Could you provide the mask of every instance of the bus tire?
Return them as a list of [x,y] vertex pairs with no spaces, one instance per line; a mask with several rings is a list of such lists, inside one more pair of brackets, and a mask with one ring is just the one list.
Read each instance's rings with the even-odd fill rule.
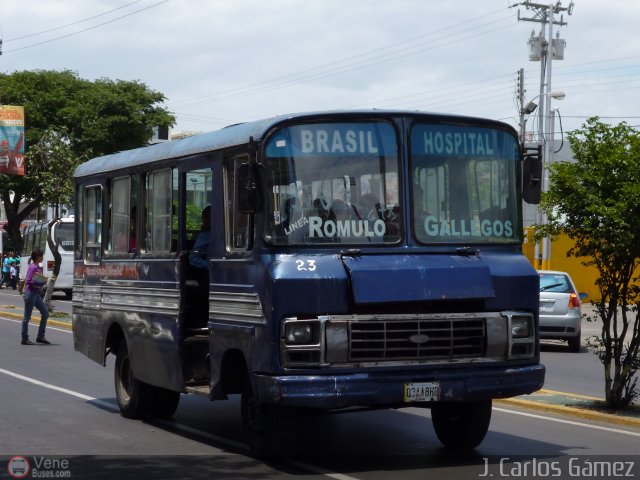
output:
[[247,378],[244,383],[241,398],[241,407],[243,431],[247,443],[254,454],[263,456],[280,455],[286,455],[292,453],[296,441],[298,426],[297,409],[269,406],[259,403],[253,391],[250,380]]
[[146,417],[150,414],[153,396],[151,387],[135,377],[132,371],[126,342],[122,340],[116,350],[116,358],[114,372],[115,391],[118,405],[122,416],[126,418],[135,419],[141,419]]
[[445,447],[457,449],[473,449],[481,443],[487,433],[491,417],[492,407],[492,401],[490,399],[476,402],[454,402],[435,405],[431,408],[431,416],[435,432],[439,440]]
[[153,401],[150,407],[150,416],[155,418],[166,419],[172,417],[178,407],[180,399],[180,392],[177,392],[159,387],[150,387],[152,390],[152,395]]

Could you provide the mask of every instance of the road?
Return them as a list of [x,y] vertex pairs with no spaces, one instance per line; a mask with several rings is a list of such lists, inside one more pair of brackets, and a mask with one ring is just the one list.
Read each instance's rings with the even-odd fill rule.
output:
[[[470,456],[450,455],[441,446],[432,429],[428,410],[413,408],[326,416],[306,421],[299,443],[300,457],[263,462],[250,456],[240,434],[239,398],[234,397],[227,401],[212,403],[205,398],[183,395],[177,412],[172,421],[133,421],[122,418],[117,412],[113,389],[113,356],[105,369],[73,350],[72,334],[66,330],[50,328],[47,334],[53,345],[23,346],[19,344],[19,321],[0,318],[0,387],[3,414],[0,418],[0,456],[22,455],[32,460],[37,455],[66,459],[74,478],[133,478],[134,473],[140,478],[149,478],[150,472],[157,472],[158,478],[176,478],[176,467],[187,478],[286,478],[303,475],[307,478],[368,479],[425,479],[427,467],[431,478],[477,478],[483,473],[485,457],[496,477],[501,476],[501,460],[508,456],[511,467],[518,455],[536,456],[543,462],[566,462],[575,456],[577,462],[587,462],[595,455],[634,455],[640,451],[640,429],[533,412],[500,405],[495,405],[490,430],[484,442]],[[573,354],[557,351],[543,355],[579,358],[590,353]],[[640,456],[633,460],[636,477],[640,476]],[[562,469],[569,469],[568,465],[550,465]],[[0,479],[5,471],[0,463]]]

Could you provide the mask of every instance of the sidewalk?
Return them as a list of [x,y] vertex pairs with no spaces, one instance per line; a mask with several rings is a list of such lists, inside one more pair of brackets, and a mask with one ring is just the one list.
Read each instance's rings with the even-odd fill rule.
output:
[[[608,412],[602,398],[593,397],[550,390],[542,389],[531,394],[505,399],[498,399],[493,404],[517,407],[551,413],[570,415],[575,417],[640,428],[640,407],[636,406],[629,408],[623,412]],[[71,330],[71,316],[66,314],[59,317],[49,317],[48,325]],[[0,316],[22,320],[23,314],[21,309],[8,309],[4,306],[0,306]],[[31,320],[32,324],[38,325],[40,318],[35,316],[35,310]]]

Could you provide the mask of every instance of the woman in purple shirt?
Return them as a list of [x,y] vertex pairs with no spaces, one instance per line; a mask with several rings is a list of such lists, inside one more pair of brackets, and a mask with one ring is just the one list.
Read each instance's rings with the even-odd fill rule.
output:
[[24,316],[22,322],[22,345],[34,345],[34,342],[29,340],[28,331],[28,327],[34,306],[39,310],[41,317],[38,333],[36,339],[36,343],[45,344],[47,345],[51,343],[45,338],[45,330],[49,313],[48,309],[41,296],[41,292],[43,284],[34,279],[34,275],[41,272],[39,265],[43,260],[43,253],[40,249],[34,248],[31,254],[31,262],[28,267],[26,272],[23,297],[25,305],[24,310]]

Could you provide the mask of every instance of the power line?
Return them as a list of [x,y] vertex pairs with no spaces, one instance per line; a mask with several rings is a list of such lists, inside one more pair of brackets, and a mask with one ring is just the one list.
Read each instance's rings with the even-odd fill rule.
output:
[[[504,10],[499,10],[467,21],[456,24],[391,45],[304,70],[247,85],[210,94],[172,102],[169,104],[184,106],[194,103],[202,104],[204,102],[211,103],[253,95],[285,87],[293,84],[304,83],[395,60],[422,52],[428,49],[437,48],[467,39],[469,36],[442,43],[443,38],[452,37],[483,28],[510,18],[511,16],[504,17],[460,32],[448,34],[433,41],[427,41],[393,50],[394,48],[422,38],[434,35],[497,13]],[[480,32],[480,34],[485,34],[495,30]],[[504,28],[509,28],[511,24],[505,24]],[[380,53],[386,50],[392,50],[386,53]],[[441,42],[434,46],[430,44]]]
[[41,35],[47,33],[62,29],[92,20],[99,17],[107,15],[114,12],[128,7],[132,5],[140,2],[145,0],[136,0],[122,6],[94,16],[88,17],[82,20],[77,21],[64,25],[56,27],[46,30],[34,33],[29,34],[14,38],[10,39],[6,39],[5,42],[9,42],[16,41]]
[[171,0],[162,0],[156,3],[121,16],[108,21],[74,32],[50,39],[25,46],[5,51],[8,53],[14,52],[31,48],[41,45],[49,43],[62,39],[76,35],[114,22],[133,15],[157,6],[167,2]]

